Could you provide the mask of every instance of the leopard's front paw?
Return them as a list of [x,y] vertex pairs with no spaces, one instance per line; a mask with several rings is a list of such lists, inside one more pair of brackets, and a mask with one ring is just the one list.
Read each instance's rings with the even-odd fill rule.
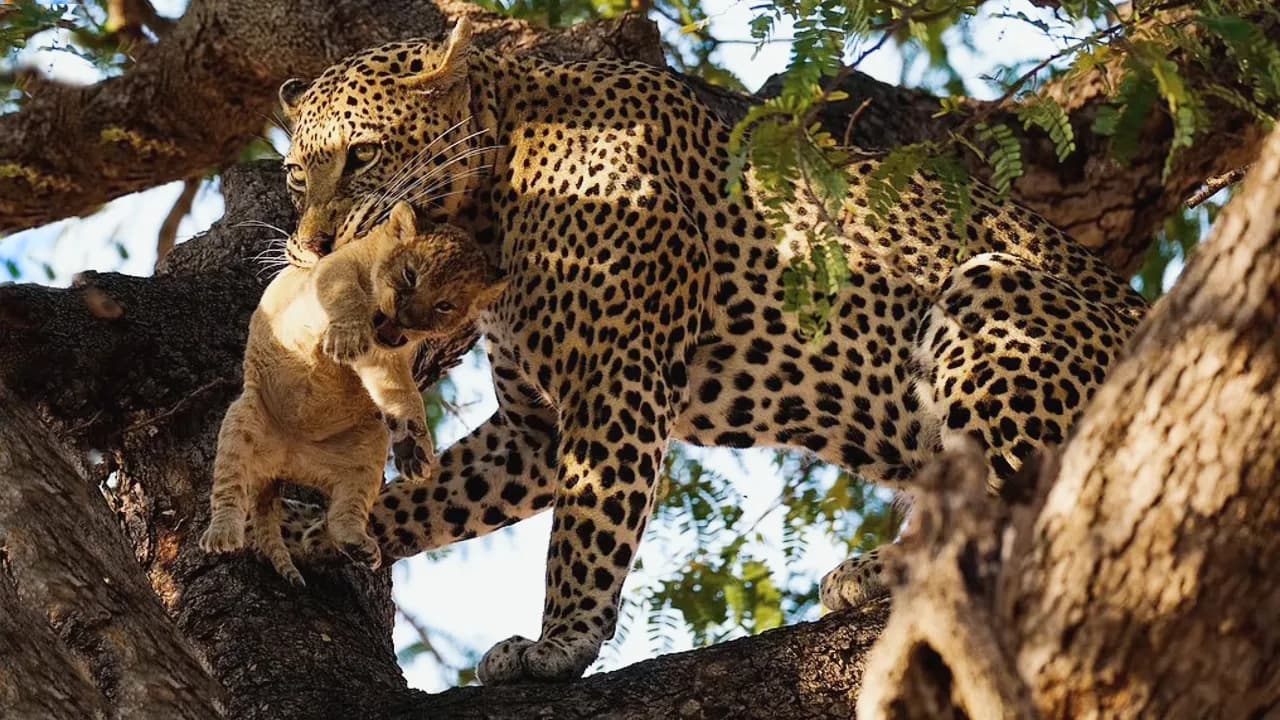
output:
[[859,556],[846,560],[822,577],[820,584],[820,597],[822,605],[831,612],[850,608],[876,595],[884,593],[886,588],[880,547]]
[[367,327],[358,323],[338,323],[329,325],[325,331],[322,340],[322,351],[337,363],[349,363],[367,354],[372,346],[372,331]]
[[483,685],[498,685],[532,681],[550,681],[565,682],[579,678],[599,654],[599,644],[586,638],[576,639],[555,638],[535,641],[519,636],[514,636],[497,644],[485,654],[477,668],[477,676]]

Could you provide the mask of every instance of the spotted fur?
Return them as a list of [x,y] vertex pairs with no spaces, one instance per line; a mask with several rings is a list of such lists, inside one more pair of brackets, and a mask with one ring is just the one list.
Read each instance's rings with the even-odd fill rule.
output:
[[[351,57],[285,98],[296,127],[287,161],[303,221],[292,243],[299,255],[345,239],[392,196],[442,182],[455,194],[422,206],[469,228],[511,278],[511,289],[483,320],[500,408],[487,422],[441,455],[437,479],[429,486],[401,483],[385,487],[370,522],[385,555],[402,557],[490,532],[546,509],[553,510],[542,637],[505,641],[487,654],[478,671],[486,684],[530,678],[566,679],[580,675],[615,629],[620,592],[652,510],[655,486],[669,440],[738,448],[765,446],[799,449],[882,483],[900,483],[955,438],[970,435],[985,449],[997,477],[1006,476],[1036,449],[1063,439],[1143,311],[1141,299],[1094,256],[1037,216],[977,188],[971,218],[957,231],[937,182],[917,175],[881,230],[866,224],[866,188],[854,182],[843,233],[851,285],[835,297],[831,331],[816,345],[801,338],[797,317],[783,310],[783,274],[816,217],[812,207],[795,206],[782,243],[762,215],[758,189],[749,171],[741,202],[728,195],[730,125],[708,110],[674,72],[610,61],[559,64],[468,49],[465,27],[447,43],[397,42]],[[380,142],[378,163],[351,166],[351,147]],[[870,176],[877,162],[871,157],[853,167],[855,178]],[[826,597],[849,597],[829,583]]]

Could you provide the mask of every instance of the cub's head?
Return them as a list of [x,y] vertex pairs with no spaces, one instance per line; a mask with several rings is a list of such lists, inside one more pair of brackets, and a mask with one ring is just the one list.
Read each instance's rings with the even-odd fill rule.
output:
[[467,78],[471,33],[470,21],[460,19],[446,42],[412,41],[391,43],[355,55],[330,68],[314,81],[289,80],[280,87],[280,101],[293,127],[292,144],[284,163],[289,191],[299,211],[299,225],[287,243],[286,257],[296,266],[309,267],[333,249],[370,231],[400,199],[422,208],[473,187],[491,143],[470,116],[471,89]]
[[375,231],[388,236],[368,239],[381,245],[372,269],[372,279],[378,310],[373,320],[378,344],[394,349],[418,341],[439,342],[455,336],[501,296],[507,282],[465,231],[450,225],[437,225],[418,229],[413,208],[401,201],[393,207],[389,220]]

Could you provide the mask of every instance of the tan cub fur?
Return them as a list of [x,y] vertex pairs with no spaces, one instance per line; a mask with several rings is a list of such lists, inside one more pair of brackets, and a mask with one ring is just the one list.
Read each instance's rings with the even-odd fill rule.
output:
[[290,583],[304,584],[280,535],[281,510],[277,487],[280,476],[321,490],[330,497],[327,527],[332,541],[349,556],[377,567],[379,548],[366,530],[369,511],[381,487],[391,441],[423,438],[429,448],[423,402],[410,370],[416,344],[441,340],[458,331],[500,296],[505,284],[467,234],[456,228],[442,225],[419,233],[411,206],[402,202],[366,238],[346,245],[309,270],[287,267],[268,286],[252,318],[245,355],[243,394],[230,406],[220,431],[211,498],[211,522],[200,543],[207,552],[230,552],[245,545],[246,517],[253,501],[254,543]]

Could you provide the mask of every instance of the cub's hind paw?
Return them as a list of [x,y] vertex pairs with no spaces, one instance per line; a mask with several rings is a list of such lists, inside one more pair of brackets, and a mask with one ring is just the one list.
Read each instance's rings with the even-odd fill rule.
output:
[[277,559],[272,559],[272,564],[277,573],[291,585],[296,588],[304,588],[306,584],[304,579],[297,567],[287,558],[282,562],[277,562]]
[[377,542],[367,535],[335,538],[335,543],[340,551],[353,561],[367,566],[372,570],[377,570],[381,563],[381,555]]
[[357,359],[368,353],[372,345],[371,332],[367,327],[354,323],[340,323],[330,325],[325,331],[322,341],[322,349],[327,356],[339,363],[347,363]]
[[231,523],[212,522],[200,540],[200,546],[206,553],[224,553],[231,552],[241,549],[245,544],[245,526]]

